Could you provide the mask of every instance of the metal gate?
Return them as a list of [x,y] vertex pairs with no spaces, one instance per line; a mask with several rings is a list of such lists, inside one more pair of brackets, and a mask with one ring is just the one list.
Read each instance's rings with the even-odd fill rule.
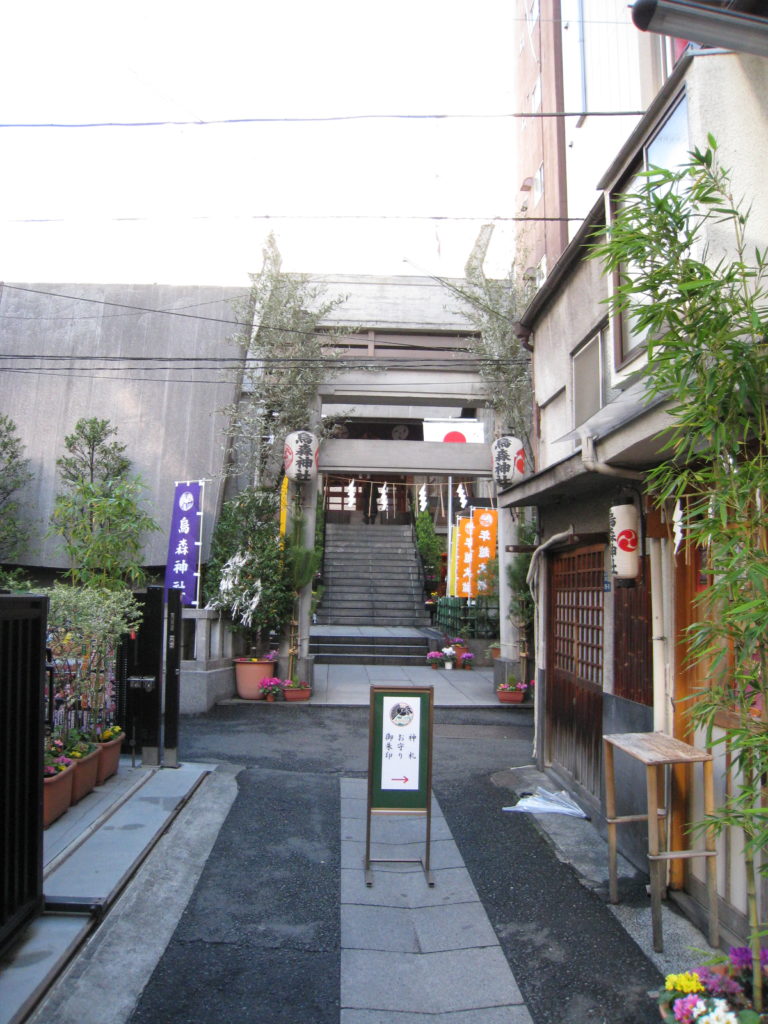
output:
[[601,744],[602,730],[604,562],[605,545],[597,544],[554,555],[550,563],[546,708],[546,761],[564,771],[572,780],[589,793],[599,798],[601,790]]
[[48,601],[43,597],[0,596],[0,952],[6,948],[30,919],[42,910],[42,816],[45,644]]

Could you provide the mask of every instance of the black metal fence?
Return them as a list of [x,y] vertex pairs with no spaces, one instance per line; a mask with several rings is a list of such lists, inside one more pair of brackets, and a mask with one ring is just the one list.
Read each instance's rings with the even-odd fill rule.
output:
[[0,951],[4,950],[33,916],[42,910],[42,814],[44,703],[43,699],[46,669],[45,637],[48,601],[43,596],[0,596]]
[[452,634],[466,638],[497,638],[499,634],[499,603],[497,597],[480,597],[471,602],[464,598],[447,596],[438,598],[435,619],[435,625],[447,634]]

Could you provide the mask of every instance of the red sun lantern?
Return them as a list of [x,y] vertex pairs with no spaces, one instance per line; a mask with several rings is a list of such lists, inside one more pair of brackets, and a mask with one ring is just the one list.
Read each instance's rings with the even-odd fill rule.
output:
[[318,469],[319,444],[317,437],[309,431],[297,431],[287,435],[284,446],[284,465],[286,476],[291,480],[298,482],[304,482],[316,477]]
[[634,579],[638,576],[640,548],[638,528],[638,510],[633,504],[625,504],[611,507],[609,511],[610,545],[613,575],[621,579]]

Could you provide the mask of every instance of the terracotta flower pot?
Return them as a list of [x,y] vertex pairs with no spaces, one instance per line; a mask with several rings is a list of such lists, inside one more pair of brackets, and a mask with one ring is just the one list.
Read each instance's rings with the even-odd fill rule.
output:
[[286,688],[284,691],[284,699],[287,701],[308,701],[311,695],[311,689],[308,687],[297,687],[295,688]]
[[241,699],[255,700],[262,699],[263,694],[259,686],[262,680],[275,674],[275,662],[265,660],[253,661],[249,659],[235,659],[235,678],[237,693]]
[[74,771],[71,767],[53,776],[43,778],[43,827],[46,828],[66,812],[71,804]]
[[99,744],[98,752],[99,756],[96,781],[96,785],[102,785],[108,778],[117,773],[119,766],[119,761],[124,735],[122,732],[120,735],[111,740]]
[[72,796],[71,800],[72,804],[76,803],[95,788],[99,762],[99,750],[97,749],[74,762],[73,770]]
[[510,690],[512,691],[497,691],[497,695],[500,702],[505,703],[522,703],[525,695],[523,691]]

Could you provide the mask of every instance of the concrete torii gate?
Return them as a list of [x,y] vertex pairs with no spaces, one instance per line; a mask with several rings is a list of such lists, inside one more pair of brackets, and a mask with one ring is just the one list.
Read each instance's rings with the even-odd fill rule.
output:
[[[387,440],[326,439],[320,445],[317,477],[302,484],[291,484],[292,488],[299,487],[304,529],[303,545],[314,546],[317,501],[320,477],[324,474],[358,476],[365,474],[472,476],[488,479],[492,478],[491,444],[464,444]],[[413,370],[390,370],[374,376],[378,387],[371,388],[372,374],[341,374],[320,385],[312,429],[318,427],[323,403],[347,403],[354,406],[381,404],[384,384],[387,404],[429,407],[482,407],[486,405],[485,390],[478,375],[472,374],[469,382],[466,369],[453,373],[449,366],[440,375]],[[512,516],[500,513],[498,526],[500,623],[501,659],[519,661],[517,630],[509,619],[510,596],[506,581],[507,547],[514,542]],[[300,594],[298,628],[298,670],[308,675],[311,614],[311,584]]]

